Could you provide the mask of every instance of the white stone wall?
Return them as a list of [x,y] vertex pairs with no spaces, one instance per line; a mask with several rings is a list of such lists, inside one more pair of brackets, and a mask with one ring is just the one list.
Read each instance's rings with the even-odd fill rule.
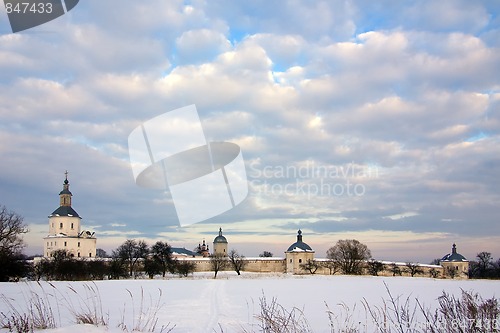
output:
[[302,251],[298,252],[286,252],[286,271],[287,273],[296,274],[301,274],[306,272],[300,267],[300,265],[306,263],[308,259],[309,260],[314,260],[314,252],[311,252]]
[[80,231],[81,226],[80,225],[81,221],[81,217],[57,216],[53,216],[49,218],[49,235],[54,236],[58,234],[63,233],[68,236],[77,237]]
[[85,258],[92,257],[92,258],[96,256],[96,238],[69,237],[53,237],[49,236],[44,238],[44,257],[50,257],[53,251],[58,250],[65,250],[69,252],[72,256],[76,258],[80,257]]
[[450,277],[450,275],[448,271],[448,269],[453,270],[455,270],[456,274],[455,279],[461,279],[468,278],[469,265],[469,261],[463,262],[455,262],[441,261],[440,263],[443,268],[443,274],[448,277]]
[[219,253],[224,255],[227,256],[227,250],[228,244],[226,243],[213,243],[214,253],[215,254],[219,254]]

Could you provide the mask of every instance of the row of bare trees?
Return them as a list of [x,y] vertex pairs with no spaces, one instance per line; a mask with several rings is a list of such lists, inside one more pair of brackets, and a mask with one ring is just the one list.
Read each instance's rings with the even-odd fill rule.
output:
[[75,280],[118,279],[125,277],[136,277],[144,271],[151,279],[156,275],[165,276],[167,272],[183,276],[187,276],[195,270],[194,263],[187,261],[178,261],[172,257],[171,248],[169,244],[165,242],[159,241],[149,247],[146,242],[129,239],[112,252],[111,257],[107,257],[106,253],[102,250],[97,251],[99,256],[91,260],[80,258],[73,258],[66,250],[57,250],[53,252],[51,258],[45,258],[33,266],[33,274],[36,279],[44,278],[48,280]]
[[[121,263],[122,267],[126,267],[130,277],[135,276],[138,270],[143,269],[151,279],[154,275],[160,274],[164,277],[167,272],[176,273],[182,276],[187,276],[196,269],[195,263],[187,260],[178,260],[172,257],[171,247],[165,242],[157,241],[150,249],[144,241],[127,240],[114,251],[112,255],[112,262],[116,262]],[[245,257],[233,249],[229,252],[227,256],[219,253],[213,254],[209,257],[211,270],[214,272],[214,278],[217,278],[217,273],[232,267],[239,276],[246,266]]]
[[241,271],[243,271],[247,263],[244,256],[240,254],[234,248],[228,253],[228,257],[220,253],[216,253],[210,256],[210,266],[212,271],[214,271],[214,278],[216,278],[219,271],[227,270],[230,266],[238,275],[241,275]]
[[[394,263],[387,265],[379,261],[372,258],[371,252],[366,245],[354,239],[348,239],[344,240],[340,240],[332,247],[327,250],[327,260],[321,262],[314,260],[310,260],[300,265],[303,270],[313,274],[321,267],[328,269],[331,275],[338,273],[353,275],[360,275],[365,273],[376,276],[381,272],[385,270],[389,270],[393,276],[400,275],[406,273],[413,277],[424,273],[422,267],[417,263],[407,262],[404,267]],[[429,273],[431,277],[437,277],[439,273],[437,270],[430,269]]]
[[[60,278],[67,278],[72,276],[68,271],[74,270],[79,272],[72,274],[78,278],[81,271],[94,272],[90,275],[99,278],[106,275],[110,278],[119,278],[125,276],[135,276],[139,270],[144,271],[150,277],[159,274],[165,276],[166,272],[176,273],[182,276],[187,276],[195,270],[195,264],[189,261],[181,260],[176,260],[172,257],[170,244],[159,241],[150,247],[143,241],[127,240],[113,252],[111,258],[105,265],[101,263],[84,263],[83,259],[72,258],[62,249],[55,254],[56,263],[49,263],[43,260],[38,267],[34,267],[27,262],[22,250],[24,246],[22,236],[29,231],[21,216],[14,212],[10,211],[4,206],[0,206],[0,281],[6,281],[26,276],[33,276],[37,278],[41,276]],[[403,267],[394,263],[387,265],[372,258],[371,253],[367,246],[354,239],[340,240],[327,251],[327,261],[321,263],[313,260],[307,261],[300,266],[313,275],[322,266],[328,269],[331,275],[339,272],[346,274],[357,275],[365,273],[376,275],[385,270],[391,272],[393,276],[400,275],[404,272],[412,276],[424,274],[419,264],[409,262]],[[470,262],[469,276],[473,278],[500,278],[500,259],[494,262],[491,253],[484,251],[477,254],[476,260]],[[219,271],[232,267],[239,275],[246,265],[245,257],[235,250],[231,250],[227,257],[217,254],[210,256],[210,264],[216,278]],[[437,277],[440,273],[433,268],[428,271],[430,277]],[[106,257],[104,250],[98,249],[97,257]],[[260,256],[269,258],[273,254],[265,250]],[[456,272],[449,270],[446,274],[452,277]],[[435,264],[440,261],[435,259]]]

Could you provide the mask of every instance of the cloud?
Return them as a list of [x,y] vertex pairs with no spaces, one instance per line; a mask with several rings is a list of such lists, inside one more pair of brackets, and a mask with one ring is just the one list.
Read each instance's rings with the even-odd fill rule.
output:
[[[0,156],[2,160],[0,195],[5,205],[23,215],[31,225],[44,226],[46,216],[56,208],[65,169],[69,169],[75,209],[84,217],[83,224],[98,226],[98,237],[111,248],[128,237],[142,237],[152,241],[161,237],[180,245],[197,244],[204,235],[212,237],[221,224],[233,233],[234,241],[252,251],[251,243],[287,245],[297,228],[304,227],[320,249],[339,237],[361,237],[384,254],[383,240],[392,239],[388,248],[406,252],[405,245],[427,242],[429,250],[419,256],[435,257],[430,251],[457,238],[471,249],[483,238],[489,251],[500,251],[494,236],[499,196],[498,160],[500,61],[498,46],[498,8],[487,1],[395,2],[341,1],[302,3],[294,1],[279,3],[218,1],[188,4],[160,1],[127,3],[87,1],[69,14],[25,34],[0,34]],[[234,210],[191,228],[180,229],[169,192],[138,188],[133,179],[128,156],[127,138],[132,130],[150,118],[189,104],[196,104],[208,140],[239,143],[248,169],[251,190],[248,199]],[[310,163],[330,167],[354,167],[377,170],[376,176],[266,177],[257,173],[267,167],[299,167]],[[363,188],[363,195],[347,195],[347,186]],[[30,246],[38,246],[35,236],[30,238]]]
[[231,44],[227,39],[225,35],[217,31],[205,29],[200,29],[196,30],[190,30],[183,32],[181,36],[176,39],[176,59],[180,64],[201,63],[210,61],[218,55],[223,52],[229,51],[231,48]]

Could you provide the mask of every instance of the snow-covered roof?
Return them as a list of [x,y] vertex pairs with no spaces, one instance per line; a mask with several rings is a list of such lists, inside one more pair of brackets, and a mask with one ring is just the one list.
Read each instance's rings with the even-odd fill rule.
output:
[[452,249],[452,253],[445,255],[441,260],[441,261],[448,262],[468,262],[468,260],[462,255],[457,252],[456,248],[456,244],[453,244]]
[[194,257],[195,256],[199,256],[199,254],[195,252],[188,250],[184,248],[173,248],[172,246],[171,251],[171,253],[174,255],[181,255]]
[[297,236],[297,241],[288,247],[287,252],[314,252],[310,246],[302,241],[302,232],[299,228]]
[[60,216],[79,217],[80,217],[76,211],[70,206],[61,206],[55,210],[49,217]]

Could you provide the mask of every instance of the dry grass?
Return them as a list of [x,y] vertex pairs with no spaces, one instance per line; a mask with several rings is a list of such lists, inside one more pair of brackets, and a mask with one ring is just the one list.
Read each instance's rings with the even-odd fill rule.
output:
[[25,333],[26,332],[33,332],[34,330],[54,328],[57,327],[56,317],[53,309],[59,310],[56,304],[50,301],[54,296],[46,291],[41,284],[37,285],[42,289],[42,293],[40,294],[31,289],[28,294],[23,294],[24,305],[25,304],[29,305],[26,310],[22,310],[22,308],[13,298],[7,298],[4,294],[0,295],[0,298],[6,306],[9,311],[6,313],[0,313],[0,323],[3,328],[7,328],[11,332]]
[[260,314],[255,316],[259,320],[261,332],[270,333],[303,333],[312,332],[307,320],[304,315],[303,311],[295,307],[290,310],[288,310],[277,302],[276,298],[272,298],[269,303],[264,294],[259,300],[260,302]]
[[[496,298],[484,299],[477,294],[462,290],[462,297],[456,297],[445,292],[438,298],[438,305],[436,309],[425,308],[417,298],[395,296],[391,293],[387,285],[385,285],[388,298],[383,300],[381,305],[372,305],[364,298],[362,302],[363,308],[359,312],[355,305],[351,308],[344,303],[338,304],[336,308],[332,309],[326,304],[329,325],[322,332],[362,333],[367,332],[394,333],[414,333],[418,332],[429,333],[451,333],[500,332],[500,304]],[[260,300],[260,314],[254,316],[259,322],[259,332],[270,333],[283,333],[308,332],[312,331],[302,310],[294,307],[289,311],[281,305],[274,298],[269,302],[264,295]],[[354,319],[359,317],[361,311],[365,313],[364,321]],[[249,332],[243,328],[243,332]]]
[[[102,300],[97,286],[94,282],[90,284],[84,284],[84,294],[82,295],[71,286],[68,287],[75,297],[67,297],[63,296],[63,298],[66,302],[68,308],[74,317],[77,324],[89,324],[97,326],[108,326],[109,322],[109,314],[104,314],[102,304]],[[74,305],[75,300],[78,304],[78,306]]]
[[[117,326],[126,332],[156,332],[158,321],[158,313],[164,304],[161,303],[162,295],[162,290],[158,288],[159,295],[155,301],[150,294],[147,303],[146,301],[143,288],[141,286],[141,291],[137,315],[136,312],[135,301],[133,293],[128,289],[126,289],[130,297],[132,304],[131,306],[132,310],[131,322],[127,325],[125,309],[131,307],[125,304],[122,313],[121,321]],[[176,326],[169,323],[165,325],[160,326],[160,332],[171,332]]]
[[[337,332],[354,333],[358,332],[403,333],[423,332],[427,333],[441,333],[458,332],[462,333],[483,332],[500,332],[500,303],[496,298],[483,299],[477,293],[462,290],[461,296],[457,297],[444,292],[438,298],[434,308],[425,307],[417,298],[394,296],[386,284],[387,299],[383,299],[380,305],[372,305],[364,298],[361,303],[363,307],[358,309],[341,302],[331,309],[326,303],[325,332]],[[103,311],[103,304],[97,284],[84,284],[84,291],[80,292],[72,287],[68,287],[71,293],[63,293],[50,283],[49,288],[45,288],[38,282],[39,291],[31,288],[18,301],[0,294],[0,302],[4,303],[6,311],[0,313],[0,328],[17,333],[29,333],[34,331],[59,327],[61,320],[61,308],[70,312],[76,323],[109,327],[109,315]],[[138,297],[127,289],[131,302],[125,302],[118,328],[126,332],[172,332],[176,326],[170,324],[159,326],[159,313],[164,305],[162,298],[162,290],[158,288],[158,296],[145,295],[143,288]],[[295,307],[288,309],[278,303],[276,298],[268,299],[263,294],[259,301],[260,312],[253,316],[259,323],[250,327],[258,328],[257,332],[272,333],[308,333],[312,331],[303,310]],[[363,311],[365,315],[362,321],[358,319]],[[223,327],[219,324],[219,332],[224,332]],[[242,327],[241,332],[250,332]]]
[[[22,304],[28,304],[27,309],[13,299],[0,294],[0,300],[6,305],[7,311],[0,313],[0,328],[6,329],[10,332],[21,333],[29,333],[38,330],[57,328],[60,324],[60,307],[69,311],[77,324],[88,324],[105,327],[109,327],[109,314],[104,312],[100,292],[95,283],[83,284],[84,291],[80,292],[69,285],[70,294],[62,292],[52,283],[48,283],[50,287],[50,292],[45,289],[42,284],[38,283],[40,290],[30,290],[24,297]],[[140,302],[137,315],[136,314],[133,294],[127,290],[131,298],[132,304],[124,303],[124,308],[133,308],[131,322],[128,326],[125,319],[125,309],[118,327],[127,332],[154,332],[167,333],[172,331],[174,327],[169,323],[158,328],[158,313],[163,305],[161,302],[162,292],[159,288],[159,297],[155,299],[150,295],[148,302],[141,287]]]

